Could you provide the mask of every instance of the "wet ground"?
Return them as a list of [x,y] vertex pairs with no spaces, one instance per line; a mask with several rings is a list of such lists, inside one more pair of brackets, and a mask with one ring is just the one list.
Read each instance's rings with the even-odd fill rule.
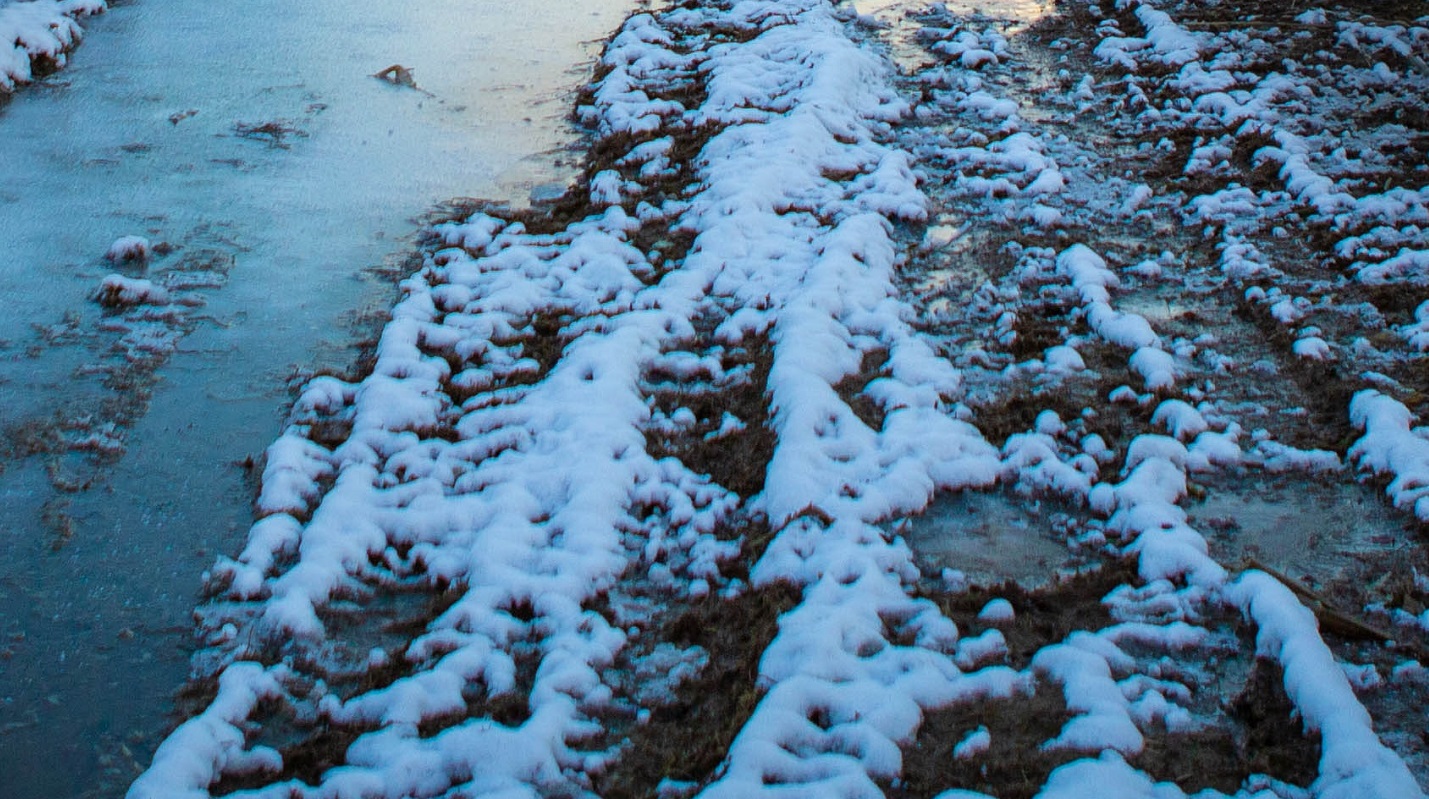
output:
[[[601,44],[628,8],[619,0],[582,5],[427,2],[362,8],[326,3],[157,4],[139,0],[87,21],[88,38],[66,69],[26,89],[0,109],[0,288],[9,309],[0,321],[0,637],[0,796],[116,796],[169,724],[170,694],[188,671],[191,613],[202,574],[218,554],[236,550],[250,521],[254,466],[281,427],[294,377],[349,367],[394,297],[393,269],[402,271],[425,217],[451,198],[481,196],[520,205],[572,177],[574,131],[564,120]],[[167,286],[174,303],[105,309],[91,299],[104,276],[114,272]],[[148,238],[156,251],[147,263],[115,264],[103,258],[112,241],[131,234]],[[385,82],[371,75],[395,63],[412,70],[415,87]]]

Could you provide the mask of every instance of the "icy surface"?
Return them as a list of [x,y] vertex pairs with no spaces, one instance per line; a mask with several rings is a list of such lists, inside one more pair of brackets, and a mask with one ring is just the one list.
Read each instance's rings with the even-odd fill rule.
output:
[[[8,308],[0,325],[4,543],[0,545],[0,696],[0,796],[116,795],[151,754],[176,685],[188,672],[189,623],[200,574],[219,552],[237,552],[251,517],[253,464],[281,428],[291,378],[349,366],[370,304],[390,308],[392,288],[381,272],[409,258],[425,214],[457,197],[476,194],[522,204],[537,186],[568,181],[574,170],[551,165],[575,136],[564,122],[575,90],[628,6],[621,1],[584,3],[576,15],[557,3],[424,2],[357,8],[329,3],[123,3],[96,17],[98,2],[0,2],[0,84],[14,67],[10,44],[49,54],[24,67],[46,77],[0,93],[0,287]],[[411,67],[422,93],[369,77],[396,61]],[[272,122],[295,130],[279,136],[241,135],[237,126]],[[147,259],[104,257],[120,241],[131,255],[137,239],[147,240]]]

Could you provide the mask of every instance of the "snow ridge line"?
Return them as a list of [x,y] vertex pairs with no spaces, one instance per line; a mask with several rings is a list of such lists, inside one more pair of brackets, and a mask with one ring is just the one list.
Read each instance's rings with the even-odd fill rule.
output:
[[[1354,178],[1338,179],[1316,165],[1333,161],[1333,154],[1309,139],[1323,133],[1325,125],[1297,126],[1277,109],[1297,103],[1308,89],[1288,75],[1276,72],[1257,77],[1253,86],[1241,89],[1245,74],[1236,74],[1237,45],[1219,37],[1194,34],[1142,0],[1116,3],[1119,10],[1134,3],[1136,16],[1147,28],[1150,41],[1160,36],[1187,42],[1183,55],[1169,61],[1147,40],[1104,36],[1095,54],[1135,75],[1142,67],[1173,66],[1179,71],[1168,80],[1191,100],[1195,115],[1205,118],[1209,129],[1217,123],[1235,130],[1234,139],[1261,137],[1271,140],[1253,154],[1254,165],[1275,164],[1288,196],[1311,211],[1311,220],[1346,235],[1334,249],[1355,279],[1370,285],[1429,282],[1429,248],[1422,230],[1429,221],[1429,187],[1354,191]],[[1357,22],[1337,22],[1337,47],[1355,51],[1356,60],[1399,59],[1406,67],[1395,72],[1382,61],[1361,70],[1364,87],[1393,86],[1396,91],[1429,91],[1429,74],[1413,50],[1429,41],[1429,26],[1370,26]],[[1187,167],[1187,174],[1221,160],[1214,152],[1223,145],[1217,139],[1198,148]],[[1296,18],[1306,24],[1327,24],[1323,10],[1313,10]],[[1171,109],[1149,109],[1147,115],[1154,125]],[[1227,189],[1210,196],[1247,193],[1245,189]]]
[[[729,319],[716,336],[766,329],[775,351],[768,386],[777,443],[757,505],[780,531],[750,575],[756,586],[787,580],[803,586],[802,602],[780,619],[780,632],[761,656],[759,680],[766,693],[733,743],[716,780],[700,794],[709,798],[771,795],[882,796],[877,782],[898,777],[902,744],[913,737],[923,710],[965,696],[1009,695],[1023,684],[1012,670],[998,667],[965,678],[951,660],[958,632],[933,603],[908,595],[916,573],[906,546],[878,523],[923,509],[936,489],[990,485],[998,473],[997,452],[946,405],[959,389],[959,376],[912,334],[891,282],[895,257],[889,220],[924,218],[923,202],[903,154],[876,143],[905,108],[887,86],[887,66],[849,41],[840,24],[823,3],[748,3],[732,9],[781,8],[790,24],[770,29],[742,47],[714,48],[705,67],[714,75],[701,117],[740,121],[711,138],[701,155],[701,176],[710,188],[681,221],[700,232],[686,269],[719,268],[711,286],[744,309]],[[872,354],[887,358],[864,390],[886,413],[879,431],[865,425],[834,388]],[[724,91],[721,75],[764,76],[754,91]],[[859,175],[843,186],[825,176],[842,170]],[[726,109],[714,104],[727,96],[737,101]]]
[[[791,473],[803,483],[778,479],[780,460],[791,443],[833,438],[840,411],[836,407],[827,418],[776,414],[780,446],[770,470],[770,494],[762,499],[777,521],[809,498],[772,544],[752,576],[757,584],[791,577],[805,586],[804,602],[781,618],[781,631],[761,660],[761,680],[769,690],[731,748],[722,776],[701,795],[715,797],[757,795],[880,796],[879,781],[897,779],[901,761],[898,746],[916,732],[919,710],[978,696],[1008,697],[1027,689],[1027,677],[1001,668],[964,673],[939,654],[958,652],[956,627],[905,592],[897,572],[912,567],[899,543],[888,546],[862,504],[861,484],[851,480],[819,500],[817,476],[837,475],[850,454]],[[1185,496],[1186,448],[1172,439],[1148,435],[1138,448],[1143,455],[1122,483],[1087,492],[1110,518],[1108,528],[1125,534],[1150,586],[1134,599],[1116,603],[1128,618],[1139,619],[1140,605],[1168,599],[1182,605],[1189,619],[1207,602],[1233,601],[1261,625],[1267,653],[1284,664],[1288,680],[1312,679],[1317,688],[1291,692],[1328,743],[1321,782],[1326,792],[1367,790],[1366,795],[1393,796],[1415,785],[1400,761],[1374,738],[1367,717],[1316,705],[1313,690],[1324,690],[1358,707],[1307,612],[1284,620],[1275,613],[1285,606],[1303,610],[1296,599],[1276,582],[1242,578],[1250,587],[1220,599],[1229,575],[1206,555],[1205,539],[1189,527],[1177,502]],[[1115,640],[1120,634],[1168,648],[1195,646],[1205,633],[1182,624],[1138,624],[1050,647],[1034,668],[1057,675],[1056,654],[1090,646],[1088,657],[1118,658]],[[1118,769],[1118,782],[1150,782],[1117,759],[1104,757],[1095,767],[1083,760],[1055,778],[1049,788],[1077,792],[1106,778],[1096,768]],[[770,388],[777,409],[783,392],[795,393],[812,406],[831,377],[781,386],[778,349]],[[1110,748],[1095,721],[1087,739],[1075,720],[1064,733],[1069,745]],[[1068,679],[1068,704],[1082,708],[1087,694],[1083,683]],[[892,646],[890,628],[914,638],[915,646]],[[1139,714],[1155,714],[1155,691],[1144,694]],[[1368,758],[1363,768],[1347,768],[1351,749]],[[1139,750],[1139,734],[1122,742],[1129,754]],[[987,463],[968,451],[964,466]],[[781,507],[773,491],[790,494]],[[777,321],[772,338],[782,345]],[[819,351],[801,343],[796,352]],[[1128,714],[1123,729],[1136,729]],[[864,484],[878,485],[876,472]],[[805,377],[791,370],[790,382]],[[1173,786],[1156,786],[1170,796]]]
[[[626,537],[642,525],[630,509],[643,502],[663,509],[669,547],[691,550],[686,572],[709,575],[714,565],[697,551],[719,552],[706,535],[735,504],[732,496],[669,460],[657,462],[646,452],[642,426],[650,414],[638,387],[642,369],[668,343],[686,335],[688,321],[660,308],[659,289],[645,290],[650,264],[626,239],[637,223],[616,206],[556,234],[536,235],[486,215],[439,229],[445,244],[403,288],[406,295],[380,339],[374,373],[356,385],[328,378],[314,380],[295,406],[292,426],[269,451],[257,522],[245,552],[214,570],[230,601],[212,608],[207,624],[224,651],[218,699],[161,746],[152,767],[131,789],[129,796],[206,796],[215,777],[254,757],[232,731],[257,711],[258,683],[288,672],[290,661],[332,661],[327,620],[334,604],[412,585],[459,591],[460,596],[409,643],[327,666],[328,673],[402,663],[407,673],[385,686],[353,695],[293,685],[284,700],[300,712],[339,725],[376,728],[352,743],[346,767],[330,771],[316,788],[290,779],[252,795],[435,796],[458,785],[526,793],[588,790],[587,771],[598,771],[606,755],[580,750],[578,743],[595,731],[588,715],[610,704],[610,692],[598,673],[624,644],[626,634],[583,605],[612,584],[641,557]],[[419,727],[439,717],[465,713],[476,689],[488,699],[525,693],[530,717],[516,726],[478,717],[428,735]],[[562,318],[572,339],[549,370],[527,354],[534,320],[545,313]],[[316,442],[319,429],[336,425],[351,430],[332,450]],[[260,673],[249,663],[277,641],[280,658]],[[203,746],[193,741],[202,729],[217,729]],[[521,684],[523,663],[535,665],[528,684]]]
[[102,13],[109,8],[104,0],[26,0],[7,4],[0,4],[0,98],[14,92],[18,86],[33,81],[35,66],[43,60],[55,69],[64,68],[68,53],[79,45],[84,33],[77,19]]
[[[1055,771],[1045,789],[1045,796],[1078,796],[1092,780],[1113,781],[1150,792],[1153,783],[1119,757],[1138,754],[1143,746],[1138,724],[1147,712],[1162,713],[1165,724],[1176,724],[1177,705],[1156,693],[1157,705],[1139,708],[1116,691],[1136,677],[1135,660],[1118,647],[1120,636],[1173,651],[1205,645],[1206,630],[1182,622],[1199,620],[1206,609],[1222,604],[1236,609],[1257,627],[1257,653],[1280,664],[1287,692],[1309,731],[1321,734],[1320,774],[1311,790],[1316,797],[1374,797],[1423,796],[1404,762],[1376,738],[1371,720],[1321,636],[1314,616],[1281,582],[1253,568],[1233,577],[1209,556],[1206,539],[1190,525],[1183,507],[1189,471],[1211,472],[1226,464],[1261,462],[1269,470],[1314,469],[1317,455],[1262,441],[1252,453],[1243,453],[1235,442],[1240,427],[1232,423],[1224,432],[1212,432],[1199,412],[1184,401],[1169,398],[1158,405],[1152,421],[1169,427],[1174,437],[1143,433],[1129,444],[1121,482],[1088,483],[1068,467],[1056,474],[1057,443],[1045,432],[1009,438],[1008,455],[1035,445],[1050,456],[1015,476],[1018,483],[1080,499],[1106,519],[1105,534],[1122,543],[1121,552],[1135,557],[1143,587],[1123,586],[1103,601],[1123,624],[1093,634],[1073,633],[1065,642],[1044,648],[1034,658],[1032,668],[1063,684],[1069,708],[1079,712],[1050,745],[1103,751],[1099,761],[1078,761]],[[1352,414],[1367,434],[1350,452],[1366,469],[1397,475],[1389,489],[1398,504],[1411,504],[1418,496],[1427,454],[1408,431],[1410,415],[1399,403],[1372,391],[1357,396]],[[1093,269],[1095,253],[1083,245],[1073,245],[1058,256],[1059,268],[1104,302],[1105,286]],[[1172,797],[1185,797],[1174,785],[1156,784],[1154,789]],[[1062,423],[1039,417],[1037,428],[1056,432]],[[1132,672],[1132,677],[1113,683],[1112,671]]]
[[[610,703],[599,672],[625,643],[625,633],[582,605],[615,582],[638,558],[624,534],[639,527],[629,508],[644,501],[666,509],[669,537],[693,549],[734,504],[728,494],[670,461],[657,462],[646,453],[640,425],[649,413],[636,388],[641,370],[673,323],[667,313],[631,310],[643,257],[623,239],[631,222],[617,207],[554,236],[534,236],[485,216],[443,231],[461,246],[442,250],[404,288],[407,295],[382,336],[373,375],[354,386],[327,377],[314,381],[296,405],[293,427],[270,449],[258,524],[243,555],[214,571],[230,594],[206,622],[227,649],[217,700],[167,741],[129,796],[206,796],[213,777],[254,756],[227,732],[202,751],[190,730],[253,717],[260,694],[251,684],[287,674],[290,663],[314,660],[325,665],[312,689],[287,681],[286,703],[335,725],[374,729],[354,740],[345,767],[329,771],[315,788],[291,780],[252,795],[433,796],[462,784],[520,792],[587,789],[582,773],[598,770],[604,754],[580,750],[578,742],[593,732],[588,714]],[[414,583],[456,590],[461,595],[410,642],[333,664],[327,625],[333,604]],[[535,313],[557,306],[592,315],[591,323],[543,378],[530,385],[510,384],[539,366],[521,355],[521,345],[497,346]],[[421,726],[449,714],[465,714],[476,690],[488,699],[525,693],[530,717],[516,726],[478,717],[426,735]],[[324,688],[321,676],[401,662],[406,673],[384,686],[347,696]],[[310,439],[319,423],[349,423],[351,435],[330,452]],[[280,640],[281,660],[259,672],[249,661]],[[455,406],[453,387],[491,384],[502,384]],[[454,374],[446,358],[459,352],[474,366]],[[233,713],[234,695],[255,697],[241,713]],[[522,663],[534,663],[534,675],[521,677]]]
[[[1286,692],[1302,717],[1307,730],[1321,734],[1320,773],[1311,789],[1315,797],[1411,797],[1424,796],[1403,761],[1376,738],[1371,720],[1321,636],[1314,616],[1278,579],[1250,568],[1234,579],[1208,555],[1206,539],[1188,525],[1186,512],[1177,505],[1186,495],[1186,450],[1173,439],[1143,434],[1132,444],[1157,453],[1134,465],[1121,483],[1097,485],[1087,496],[1092,508],[1109,515],[1107,530],[1131,540],[1125,551],[1137,555],[1139,574],[1151,590],[1139,602],[1157,594],[1180,605],[1191,618],[1196,608],[1211,604],[1230,604],[1256,625],[1257,655],[1274,659],[1283,668]],[[1125,597],[1110,596],[1111,607],[1126,606]]]
[[[1310,792],[1316,796],[1424,796],[1402,761],[1376,738],[1369,718],[1318,631],[1314,616],[1276,579],[1251,569],[1234,579],[1209,556],[1205,538],[1190,526],[1180,503],[1186,496],[1188,471],[1238,463],[1255,463],[1234,443],[1240,427],[1233,424],[1222,433],[1208,432],[1206,420],[1190,405],[1175,399],[1160,403],[1152,422],[1170,426],[1176,438],[1145,434],[1130,442],[1122,481],[1091,485],[1075,477],[1029,479],[1032,486],[1081,498],[1106,519],[1106,532],[1125,544],[1121,551],[1136,556],[1143,588],[1123,587],[1105,600],[1116,618],[1151,623],[1146,641],[1170,649],[1194,644],[1202,629],[1164,624],[1167,619],[1195,621],[1205,608],[1223,604],[1236,608],[1257,627],[1257,651],[1282,665],[1287,692],[1310,730],[1323,736],[1319,775]],[[1105,749],[1099,760],[1080,760],[1055,771],[1039,797],[1081,797],[1094,784],[1101,793],[1116,785],[1123,795],[1185,796],[1175,785],[1153,783],[1121,759],[1140,750],[1134,709],[1110,688],[1111,663],[1127,671],[1130,659],[1115,646],[1113,629],[1096,634],[1074,633],[1066,642],[1043,649],[1034,659],[1033,668],[1064,684],[1069,707],[1079,712],[1059,737],[1077,748]],[[1388,446],[1408,434],[1408,412],[1368,406],[1387,398],[1361,396],[1354,422],[1367,430],[1357,456],[1365,467],[1383,472],[1391,459],[1408,473],[1416,469],[1421,453],[1407,445]],[[1117,284],[1102,258],[1085,245],[1073,245],[1056,256],[1057,271],[1070,279],[1088,313],[1089,323],[1101,337],[1116,341],[1091,315],[1100,308],[1103,319],[1113,319],[1106,288]],[[1261,441],[1257,453],[1266,469],[1319,468],[1320,453],[1298,451]],[[1042,440],[1042,450],[1056,456],[1056,444],[1042,429],[1055,433],[1061,422],[1045,413],[1037,422],[1038,433],[1009,438],[1008,450]],[[1418,496],[1417,472],[1397,482],[1399,502],[1410,502]],[[1168,32],[1176,23],[1157,11],[1156,23]],[[977,107],[995,109],[1000,99],[986,94]],[[1009,114],[1001,129],[1018,131],[1020,124]],[[1146,22],[1147,3],[1137,3],[1138,17]],[[1197,438],[1190,450],[1177,439]],[[1041,151],[1035,139],[1021,149]],[[969,93],[977,91],[977,80],[968,79]],[[1138,340],[1116,342],[1132,349]],[[996,171],[981,182],[996,182]],[[960,101],[961,111],[976,112]],[[1101,680],[1087,677],[1104,670]]]

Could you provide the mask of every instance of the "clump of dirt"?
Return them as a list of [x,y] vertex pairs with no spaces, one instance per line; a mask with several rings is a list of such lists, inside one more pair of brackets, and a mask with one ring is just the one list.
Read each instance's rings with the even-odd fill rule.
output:
[[1069,318],[1072,309],[1064,306],[1043,304],[1029,308],[1020,314],[1015,330],[1016,336],[1006,351],[1019,361],[1041,357],[1048,348],[1065,344],[1074,322]]
[[291,145],[289,140],[294,137],[307,137],[307,132],[300,129],[291,123],[283,120],[275,120],[259,123],[250,123],[238,122],[233,125],[232,130],[236,136],[267,143],[270,148],[281,149],[289,149]]
[[[533,315],[525,325],[518,325],[522,333],[514,343],[521,345],[521,357],[534,359],[538,365],[538,371],[528,377],[531,383],[539,382],[559,361],[565,346],[569,341],[562,331],[574,318],[571,314],[551,309]],[[508,385],[518,385],[525,382],[519,378],[508,381]],[[503,345],[509,342],[495,342]]]
[[352,420],[344,418],[322,418],[314,421],[306,426],[305,436],[313,442],[330,450],[334,450],[350,437],[353,427]]
[[751,568],[757,563],[778,532],[769,523],[768,518],[761,513],[751,513],[744,511],[720,528],[717,532],[724,540],[739,540],[741,544],[739,557],[730,563],[721,565],[723,575],[732,580],[749,581]]
[[801,592],[795,585],[780,582],[746,592],[731,600],[708,595],[665,624],[656,637],[682,647],[700,646],[709,654],[709,662],[698,675],[675,688],[675,702],[652,709],[649,719],[626,730],[626,745],[616,766],[596,779],[596,793],[614,799],[652,796],[663,779],[705,783],[725,757],[734,738],[752,714],[762,694],[757,685],[759,658],[778,632],[778,619],[798,602]]
[[1318,734],[1305,734],[1296,710],[1285,692],[1283,670],[1276,661],[1258,658],[1244,688],[1232,702],[1228,712],[1245,734],[1235,738],[1235,754],[1246,774],[1265,773],[1295,784],[1307,786],[1317,777],[1320,756]]

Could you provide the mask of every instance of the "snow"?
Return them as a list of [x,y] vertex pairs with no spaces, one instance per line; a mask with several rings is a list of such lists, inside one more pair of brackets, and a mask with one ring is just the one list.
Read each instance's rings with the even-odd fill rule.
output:
[[151,281],[146,279],[131,278],[116,274],[110,274],[103,279],[95,294],[95,300],[105,307],[117,308],[141,305],[167,305],[171,298],[167,290]]
[[1068,709],[1075,714],[1056,738],[1044,744],[1044,748],[1095,752],[1113,750],[1128,755],[1139,754],[1145,742],[1130,714],[1130,705],[1112,677],[1112,661],[1126,657],[1108,641],[1111,652],[1104,651],[1099,639],[1084,633],[1074,633],[1067,643],[1042,649],[1034,656],[1032,668],[1061,685],[1066,696]]
[[1078,760],[1054,770],[1044,790],[1037,795],[1045,799],[1079,799],[1087,794],[1088,786],[1096,786],[1096,795],[1108,799],[1185,799],[1186,795],[1173,784],[1155,783],[1143,773],[1134,769],[1116,752],[1107,752],[1095,760]]
[[1313,614],[1298,602],[1288,588],[1262,572],[1248,572],[1227,588],[1227,594],[1258,624],[1257,651],[1277,659],[1285,670],[1285,688],[1309,730],[1321,733],[1320,775],[1313,788],[1317,796],[1334,797],[1423,795],[1404,763],[1376,738],[1369,715],[1354,697],[1349,681],[1318,633]]
[[1157,406],[1152,416],[1152,424],[1164,426],[1177,439],[1184,442],[1197,437],[1209,429],[1209,424],[1198,410],[1185,401],[1177,399],[1168,399]]
[[[261,701],[365,731],[319,785],[273,785],[296,796],[590,795],[594,776],[620,753],[589,743],[616,709],[642,720],[709,661],[703,649],[661,642],[642,651],[641,627],[590,609],[633,579],[648,579],[668,602],[791,585],[799,597],[758,659],[757,703],[707,782],[661,786],[714,799],[766,796],[877,797],[902,773],[904,752],[930,711],[976,700],[1027,698],[1041,682],[1059,687],[1072,718],[1042,747],[1078,757],[1052,773],[1039,797],[1185,797],[1130,765],[1152,731],[1196,729],[1192,679],[1163,675],[1156,657],[1216,647],[1207,618],[1230,608],[1255,629],[1256,653],[1277,663],[1297,715],[1322,744],[1315,797],[1422,797],[1405,763],[1379,741],[1354,690],[1375,680],[1336,661],[1309,611],[1282,582],[1259,570],[1228,571],[1186,512],[1193,472],[1333,473],[1344,469],[1336,454],[1249,436],[1191,379],[1196,352],[1216,339],[1180,337],[1123,301],[1140,280],[1162,276],[1140,262],[1126,283],[1088,242],[1019,250],[1017,279],[987,307],[988,332],[1016,339],[1019,280],[1067,303],[1080,329],[1024,367],[982,368],[1010,380],[1037,373],[1061,381],[1088,371],[1078,346],[1139,377],[1146,394],[1123,385],[1108,397],[1148,426],[1118,453],[1076,415],[1046,409],[997,447],[978,431],[964,372],[929,346],[899,288],[898,226],[930,221],[912,156],[895,145],[893,125],[911,114],[884,59],[853,41],[834,9],[816,0],[746,0],[632,16],[604,54],[605,73],[580,114],[606,142],[625,142],[629,152],[589,178],[587,214],[549,232],[482,213],[435,228],[440,243],[405,281],[370,374],[353,383],[323,377],[308,383],[266,461],[256,523],[240,556],[215,566],[218,696],[166,742],[129,797],[204,796],[218,774],[276,769],[273,750],[244,746],[243,725]],[[1016,614],[1007,599],[987,601],[968,635],[919,587],[922,574],[896,522],[924,511],[938,493],[996,487],[1035,502],[1052,497],[1088,515],[1084,539],[1135,564],[1138,579],[1102,599],[1115,625],[1071,632],[1037,650],[1023,671],[1005,665]],[[1055,212],[1085,174],[1030,128],[1013,100],[990,93],[971,75],[936,103],[1001,135],[928,148],[947,163],[956,195]],[[337,637],[329,609],[378,586],[410,585],[460,594],[408,642],[366,653],[367,662],[403,663],[401,677],[347,696],[293,677],[291,662],[318,654]],[[726,359],[753,349],[768,352],[766,396],[773,447],[760,492],[742,497],[675,457],[652,453],[652,436],[735,439],[753,426],[724,408],[705,423],[691,406],[658,406],[657,383],[747,386],[751,370]],[[1153,63],[1209,88],[1192,111],[1230,123],[1263,120],[1278,83],[1238,96],[1198,63],[1212,42],[1148,2],[1123,0],[1145,36],[1104,24],[1097,56],[1132,74]],[[1349,408],[1361,436],[1348,455],[1362,473],[1387,476],[1393,502],[1429,519],[1429,447],[1403,403],[1368,389]],[[1288,196],[1320,216],[1373,211],[1318,171],[1303,138],[1277,129],[1257,157],[1276,164]],[[925,37],[956,69],[976,74],[1002,65],[1006,43],[982,31],[946,28]],[[772,537],[742,586],[719,569],[741,549],[715,534],[744,513],[768,523]],[[1216,239],[1214,269],[1228,281],[1275,278],[1265,254],[1228,232]],[[465,713],[474,687],[485,696],[525,695],[531,718],[509,725],[481,715],[427,734],[423,722]],[[1281,326],[1297,324],[1315,308],[1299,294],[1227,284]],[[666,264],[635,242],[660,222],[689,236],[688,253]],[[1261,197],[1228,193],[1187,210],[1197,222],[1224,224]],[[1331,344],[1307,326],[1290,351],[1309,360],[1331,356]],[[965,733],[952,756],[975,759],[995,743],[985,726]],[[706,138],[688,165],[671,162],[675,139],[698,129]],[[633,651],[641,688],[623,696],[611,675]],[[259,666],[251,640],[283,641],[284,662]],[[674,177],[686,188],[660,206],[639,197]],[[707,92],[663,100],[660,89],[698,76]],[[1396,36],[1354,29],[1354,41],[1395,48]],[[351,431],[335,444],[313,432],[333,423]],[[966,588],[966,574],[942,570],[945,590]],[[879,416],[854,411],[849,382]],[[1156,199],[1136,189],[1137,208]]]
[[105,254],[107,260],[118,263],[134,261],[143,262],[148,260],[153,252],[149,239],[141,236],[130,235],[121,237],[112,243]]
[[129,796],[164,796],[179,799],[196,799],[210,796],[206,788],[235,762],[247,761],[251,768],[269,761],[278,754],[267,748],[256,751],[244,751],[244,733],[239,725],[260,701],[282,696],[281,673],[272,673],[255,663],[236,663],[220,676],[218,696],[201,714],[185,722],[166,739],[155,756],[154,763],[130,788]]
[[970,733],[954,747],[953,754],[955,758],[962,759],[973,757],[985,752],[991,747],[991,736],[986,726],[980,726]]
[[1429,520],[1429,441],[1410,433],[1414,417],[1403,404],[1371,388],[1356,394],[1350,405],[1351,422],[1365,434],[1351,446],[1347,457],[1364,473],[1391,477],[1386,492],[1397,507],[1412,509],[1419,520]]
[[68,52],[79,44],[83,34],[79,19],[104,12],[108,8],[104,0],[26,0],[0,5],[0,97],[13,92],[19,85],[31,82],[35,77],[34,70],[42,60],[56,69],[65,66]]

